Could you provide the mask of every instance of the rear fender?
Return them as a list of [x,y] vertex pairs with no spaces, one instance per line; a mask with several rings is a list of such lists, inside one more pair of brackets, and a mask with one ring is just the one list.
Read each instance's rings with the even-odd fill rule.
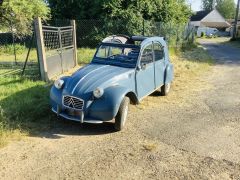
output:
[[166,68],[165,71],[165,81],[164,79],[165,83],[166,84],[170,83],[173,79],[174,69],[173,65],[170,63],[169,63]]

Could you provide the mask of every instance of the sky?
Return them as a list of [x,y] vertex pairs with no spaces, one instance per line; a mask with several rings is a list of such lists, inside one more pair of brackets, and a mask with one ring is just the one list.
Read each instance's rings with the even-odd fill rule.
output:
[[[202,6],[201,2],[203,1],[199,0],[187,0],[189,4],[191,4],[192,9],[193,11],[197,11],[201,10],[201,6]],[[237,4],[237,0],[234,0],[236,4]]]

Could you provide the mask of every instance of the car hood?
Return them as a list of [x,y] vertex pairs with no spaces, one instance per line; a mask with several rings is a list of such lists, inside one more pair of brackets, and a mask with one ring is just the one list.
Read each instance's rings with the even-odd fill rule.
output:
[[69,94],[78,96],[81,95],[91,93],[98,87],[100,87],[104,89],[110,86],[117,85],[119,85],[120,81],[124,79],[128,79],[130,74],[134,72],[134,68],[126,68],[115,66],[109,65],[105,65],[92,63],[80,69],[71,76],[66,85],[64,89],[65,94]]

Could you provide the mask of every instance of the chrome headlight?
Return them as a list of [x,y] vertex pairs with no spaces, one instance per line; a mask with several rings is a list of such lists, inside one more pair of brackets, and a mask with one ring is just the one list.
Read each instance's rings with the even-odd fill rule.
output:
[[54,86],[58,89],[61,89],[63,87],[64,81],[65,80],[59,79],[54,82]]
[[95,98],[99,98],[103,95],[104,91],[102,88],[96,88],[93,92],[93,94]]

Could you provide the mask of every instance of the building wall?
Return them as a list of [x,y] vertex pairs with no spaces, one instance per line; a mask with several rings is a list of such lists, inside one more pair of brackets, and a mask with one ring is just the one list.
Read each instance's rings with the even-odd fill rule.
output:
[[192,21],[191,20],[190,25],[197,27],[201,26],[200,25],[200,21]]
[[207,27],[216,28],[224,30],[226,28],[231,26],[219,12],[215,9],[212,11],[207,15],[200,21],[191,21],[190,24],[194,25],[196,27]]

